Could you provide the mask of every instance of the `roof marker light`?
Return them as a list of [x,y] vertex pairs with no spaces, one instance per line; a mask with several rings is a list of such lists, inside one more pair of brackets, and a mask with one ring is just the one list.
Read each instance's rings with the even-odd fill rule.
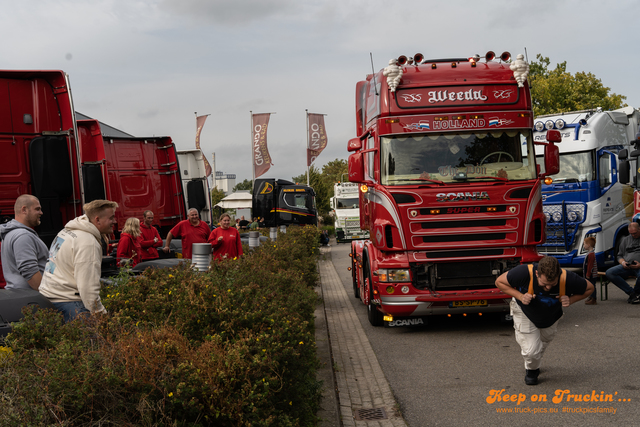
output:
[[437,67],[436,63],[432,63],[431,66],[432,69],[436,69]]

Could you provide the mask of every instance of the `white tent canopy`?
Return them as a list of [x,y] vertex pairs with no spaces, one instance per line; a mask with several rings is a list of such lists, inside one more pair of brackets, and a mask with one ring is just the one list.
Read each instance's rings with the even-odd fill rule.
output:
[[221,200],[216,206],[223,209],[252,209],[252,197],[249,191],[239,191],[229,195]]

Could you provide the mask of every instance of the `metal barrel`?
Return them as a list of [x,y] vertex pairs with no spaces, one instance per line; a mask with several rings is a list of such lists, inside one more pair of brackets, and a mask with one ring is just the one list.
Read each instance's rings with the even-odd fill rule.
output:
[[280,232],[285,233],[286,233],[286,225],[281,225],[280,228]]
[[212,247],[210,243],[193,243],[192,248],[192,264],[197,270],[202,271],[208,271],[211,262],[212,256]]
[[277,227],[270,227],[270,239],[275,241],[277,238],[277,231],[278,231]]
[[260,244],[260,233],[257,231],[250,231],[249,234],[249,247],[252,248],[258,247]]

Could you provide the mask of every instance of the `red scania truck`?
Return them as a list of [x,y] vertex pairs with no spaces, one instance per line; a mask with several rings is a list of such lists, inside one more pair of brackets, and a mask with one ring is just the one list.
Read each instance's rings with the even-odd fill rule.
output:
[[351,251],[354,294],[367,306],[370,323],[375,326],[423,323],[423,316],[500,312],[509,314],[509,297],[495,288],[495,280],[502,273],[520,264],[540,260],[535,247],[543,242],[545,219],[542,209],[541,179],[557,172],[559,163],[558,148],[554,143],[561,140],[555,131],[548,135],[545,144],[545,173],[537,166],[532,135],[533,115],[527,76],[528,66],[521,56],[512,63],[507,51],[498,58],[491,51],[484,57],[425,60],[420,53],[409,59],[403,56],[391,61],[389,66],[356,84],[356,123],[358,137],[349,141],[349,180],[360,184],[360,227],[370,232],[370,239],[353,242]]

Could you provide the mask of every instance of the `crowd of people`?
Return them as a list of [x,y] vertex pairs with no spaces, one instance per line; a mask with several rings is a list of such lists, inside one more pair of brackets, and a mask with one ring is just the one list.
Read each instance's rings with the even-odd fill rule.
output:
[[119,265],[133,267],[142,262],[161,258],[162,253],[170,253],[172,239],[180,239],[182,244],[182,259],[191,259],[193,243],[210,243],[212,247],[212,258],[217,260],[226,259],[236,259],[243,255],[240,230],[256,230],[265,223],[256,217],[251,223],[243,217],[236,221],[236,227],[231,226],[232,219],[229,214],[223,213],[212,230],[207,223],[201,220],[197,209],[189,209],[186,220],[181,221],[168,232],[164,243],[157,228],[153,226],[155,214],[149,210],[144,211],[142,221],[136,217],[127,218],[116,243],[112,239],[118,203],[106,200],[95,200],[83,206],[85,214],[68,222],[57,235],[48,249],[35,230],[43,213],[39,199],[31,195],[23,195],[17,198],[14,207],[15,218],[0,227],[2,269],[7,289],[35,289],[48,299],[63,314],[65,323],[86,312],[107,312],[99,299],[102,258],[115,250]]

